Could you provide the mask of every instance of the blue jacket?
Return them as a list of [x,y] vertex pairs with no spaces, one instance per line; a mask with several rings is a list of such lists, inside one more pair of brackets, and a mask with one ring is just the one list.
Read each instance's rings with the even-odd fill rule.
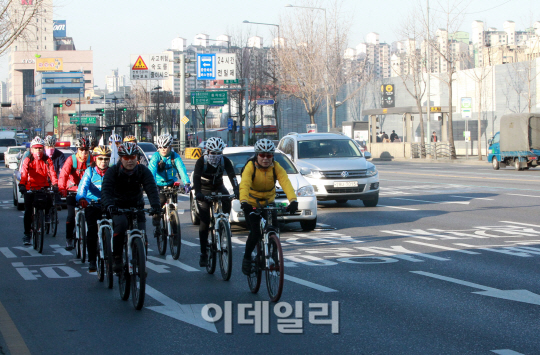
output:
[[89,201],[96,201],[101,198],[101,191],[103,179],[103,175],[102,177],[97,170],[97,167],[90,167],[86,169],[86,170],[78,186],[76,198],[78,202],[82,197]]
[[66,160],[66,158],[63,153],[59,150],[55,149],[51,157],[50,157],[53,162],[54,168],[57,175],[57,178],[59,178],[61,170]]
[[[170,186],[177,180],[175,176],[175,168],[184,184],[191,184],[190,180],[188,176],[186,168],[181,158],[176,152],[172,151],[170,155],[166,157],[162,157],[158,151],[154,153],[151,159],[148,167],[153,175],[156,182],[157,186]],[[165,164],[165,169],[162,171],[158,171],[158,164],[162,159]],[[172,162],[170,158],[174,159],[174,168]]]

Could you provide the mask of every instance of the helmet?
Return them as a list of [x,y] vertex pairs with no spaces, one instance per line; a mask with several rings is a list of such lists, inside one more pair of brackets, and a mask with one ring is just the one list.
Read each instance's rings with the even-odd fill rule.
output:
[[109,142],[111,143],[116,142],[114,143],[118,142],[122,142],[122,137],[120,135],[116,134],[112,134],[109,138]]
[[133,135],[129,135],[125,137],[123,141],[124,143],[127,142],[132,142],[137,143],[137,138]]
[[254,149],[256,153],[274,153],[275,151],[275,146],[274,144],[271,140],[264,138],[257,141],[254,146]]
[[118,147],[118,155],[121,156],[138,155],[140,151],[140,150],[137,144],[131,142],[127,142],[122,144]]
[[46,146],[50,146],[54,147],[56,143],[57,140],[55,136],[48,135],[44,140],[44,145]]
[[222,153],[226,145],[222,139],[218,137],[210,137],[206,142],[206,143],[205,147],[206,151],[217,153]]
[[165,148],[169,147],[172,143],[173,138],[172,137],[170,134],[163,134],[157,138],[157,147],[160,148]]
[[95,147],[92,153],[93,156],[106,156],[110,157],[112,152],[110,148],[107,146],[98,146],[96,147]]
[[75,142],[75,147],[78,148],[84,149],[88,149],[90,148],[89,141],[85,138],[82,137],[82,138],[77,139],[76,144]]
[[30,146],[33,147],[37,145],[41,145],[42,147],[44,146],[44,142],[43,139],[38,136],[36,136],[31,142]]
[[95,137],[91,135],[90,135],[86,137],[87,141],[88,141],[91,148],[93,148],[97,146],[97,141]]

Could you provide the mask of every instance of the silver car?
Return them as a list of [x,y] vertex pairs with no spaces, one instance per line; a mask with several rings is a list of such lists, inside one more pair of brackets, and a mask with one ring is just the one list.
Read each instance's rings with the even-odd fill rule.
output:
[[339,203],[343,203],[349,200],[362,200],[365,206],[374,207],[378,204],[379,192],[379,177],[376,167],[365,159],[370,157],[369,153],[363,154],[353,140],[341,134],[325,133],[308,133],[304,134],[290,133],[281,139],[278,148],[290,157],[300,169],[300,171],[313,186],[318,201],[335,200]]

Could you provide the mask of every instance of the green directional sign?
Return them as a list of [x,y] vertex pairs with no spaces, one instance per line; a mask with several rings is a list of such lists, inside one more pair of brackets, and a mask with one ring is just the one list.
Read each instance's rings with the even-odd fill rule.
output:
[[224,80],[224,84],[238,84],[239,82],[239,80],[238,79],[234,79],[232,80]]
[[79,117],[75,116],[71,117],[70,118],[70,124],[96,124],[97,122],[97,117],[91,117],[85,116],[81,117],[80,123],[79,121]]
[[206,92],[199,91],[195,92],[191,92],[191,105],[204,105],[219,106],[227,104],[228,100],[227,91],[214,91]]

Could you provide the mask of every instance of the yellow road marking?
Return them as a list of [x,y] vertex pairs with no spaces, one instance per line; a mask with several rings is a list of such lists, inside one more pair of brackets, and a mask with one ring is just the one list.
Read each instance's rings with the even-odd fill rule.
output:
[[17,328],[9,315],[7,311],[4,307],[0,301],[0,331],[7,345],[10,354],[15,355],[29,355],[31,354],[29,350]]
[[503,178],[481,177],[467,176],[434,174],[412,173],[405,172],[391,171],[379,171],[383,174],[389,173],[390,174],[414,175],[427,176],[443,177],[458,178],[476,179],[489,180],[499,180],[510,181],[531,182],[540,182],[540,180],[533,180],[515,179]]

